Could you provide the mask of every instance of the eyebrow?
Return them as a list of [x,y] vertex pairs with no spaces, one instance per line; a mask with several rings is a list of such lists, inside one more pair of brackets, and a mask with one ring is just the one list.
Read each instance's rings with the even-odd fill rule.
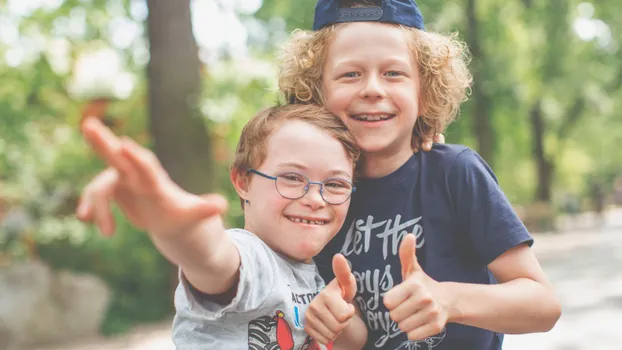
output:
[[[280,168],[285,167],[292,167],[297,169],[301,171],[305,171],[309,169],[309,168],[299,163],[293,162],[283,162],[285,163],[280,163],[276,166]],[[353,178],[351,174],[345,171],[341,170],[331,170],[329,173],[331,178],[332,177],[341,176],[349,178]]]
[[[411,62],[400,57],[390,57],[382,59],[381,63],[385,65],[410,65]],[[336,62],[333,67],[335,68],[339,68],[344,65],[354,65],[361,64],[367,61],[355,57],[351,59],[343,59]]]

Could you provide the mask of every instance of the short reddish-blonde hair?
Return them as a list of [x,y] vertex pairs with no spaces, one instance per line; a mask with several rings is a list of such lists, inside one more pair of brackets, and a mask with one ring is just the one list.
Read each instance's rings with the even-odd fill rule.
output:
[[[413,132],[412,147],[417,150],[423,140],[432,138],[435,133],[442,133],[450,123],[455,120],[462,102],[466,101],[472,78],[467,66],[469,59],[465,44],[458,39],[455,33],[447,36],[398,25],[394,25],[403,29],[409,36],[412,55],[419,68],[420,84],[421,88],[420,95],[412,97],[419,99],[422,113],[417,120]],[[290,40],[282,50],[281,65],[279,73],[279,88],[287,100],[325,105],[322,83],[322,72],[329,46],[336,32],[348,23],[338,23],[316,31],[297,30],[293,32]]]
[[260,166],[267,156],[266,149],[267,141],[274,131],[285,122],[294,120],[303,121],[324,131],[342,144],[348,156],[353,162],[354,167],[360,155],[360,151],[354,137],[343,122],[339,118],[320,106],[313,104],[290,104],[265,109],[256,114],[243,128],[237,147],[231,169],[236,171],[245,176],[249,168],[256,168]]

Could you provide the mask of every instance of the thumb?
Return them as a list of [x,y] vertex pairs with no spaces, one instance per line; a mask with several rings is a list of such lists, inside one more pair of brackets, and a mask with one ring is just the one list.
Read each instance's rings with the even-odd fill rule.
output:
[[399,250],[399,255],[402,268],[402,279],[404,280],[408,277],[414,272],[422,270],[417,260],[416,253],[416,237],[412,234],[406,234],[402,240]]
[[349,302],[353,300],[356,294],[357,289],[356,282],[355,278],[351,271],[350,265],[346,259],[342,254],[336,254],[333,259],[332,265],[334,274],[337,281],[342,292],[342,296],[345,301]]
[[226,212],[228,208],[228,203],[226,199],[222,196],[217,194],[205,194],[197,197],[197,201],[190,211],[190,216],[198,220],[200,220],[211,216],[218,215],[222,214]]

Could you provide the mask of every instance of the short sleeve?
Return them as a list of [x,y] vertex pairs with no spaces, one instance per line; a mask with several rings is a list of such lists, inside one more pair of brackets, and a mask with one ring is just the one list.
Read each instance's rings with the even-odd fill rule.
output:
[[454,209],[457,214],[460,230],[466,229],[475,255],[479,262],[487,265],[508,250],[522,243],[533,245],[533,239],[513,209],[509,201],[501,189],[493,172],[483,159],[475,152],[467,148],[458,154],[447,177],[447,184]]
[[213,321],[222,318],[225,313],[230,312],[240,313],[254,310],[260,307],[274,287],[275,272],[278,268],[274,252],[262,241],[250,232],[237,229],[227,231],[239,252],[241,260],[240,275],[235,296],[229,304],[223,305],[213,302],[209,296],[202,293],[193,288],[180,272],[180,281],[175,294],[175,307],[179,317],[187,316],[195,318],[200,318]]

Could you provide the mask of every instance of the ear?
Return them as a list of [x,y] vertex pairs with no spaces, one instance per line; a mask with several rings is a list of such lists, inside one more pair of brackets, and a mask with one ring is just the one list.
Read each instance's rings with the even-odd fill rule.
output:
[[249,182],[250,177],[246,171],[241,171],[237,168],[233,168],[230,173],[230,179],[239,197],[244,200],[248,198]]

